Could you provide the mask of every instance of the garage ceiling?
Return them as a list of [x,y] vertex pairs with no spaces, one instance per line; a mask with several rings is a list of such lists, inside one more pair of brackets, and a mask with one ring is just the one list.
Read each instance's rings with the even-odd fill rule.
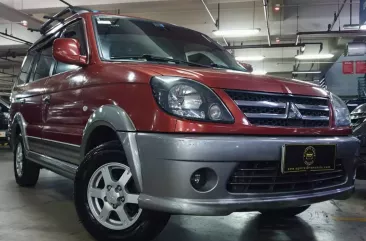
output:
[[[172,23],[197,30],[215,38],[211,31],[218,30],[200,0],[105,0],[101,6],[100,0],[69,0],[73,5],[84,6],[98,10],[152,19]],[[328,24],[332,23],[335,14],[341,7],[344,0],[337,1],[333,0],[269,0],[269,25],[271,36],[271,43],[276,45],[276,37],[283,44],[296,42],[296,33],[307,31],[326,31]],[[260,28],[261,30],[255,37],[235,38],[226,38],[230,45],[247,45],[268,44],[266,23],[264,17],[263,0],[204,0],[214,19],[218,18],[218,9],[220,3],[220,29],[245,29]],[[53,14],[66,6],[57,0],[39,0],[36,5],[33,0],[0,0],[3,4],[21,11],[27,15],[16,14],[6,15],[0,11],[0,15],[7,20],[0,20],[0,31],[4,32],[4,28],[11,29],[14,36],[18,36],[32,42],[37,38],[38,34],[32,34],[23,27],[15,23],[25,17],[30,18],[32,23],[38,23],[45,14]],[[292,77],[292,72],[296,63],[294,57],[300,49],[298,46],[291,48],[260,48],[233,50],[233,54],[237,56],[246,56],[261,55],[266,57],[263,61],[247,61],[258,71],[263,70],[271,74],[288,77]],[[305,36],[301,37],[302,42],[310,43],[315,42],[324,44],[320,50],[320,44],[306,45],[305,54],[314,53],[331,53],[337,56],[342,54],[347,43],[353,40],[354,36]],[[334,24],[333,31],[342,30],[343,24],[358,23],[359,1],[353,0],[352,9],[353,15],[350,19],[350,11],[351,7],[348,0],[338,19]],[[301,75],[296,78],[307,80],[319,80],[332,63],[315,63],[303,62],[298,66],[298,70],[322,70],[322,75]],[[20,47],[20,43],[12,42],[0,38],[0,55],[4,53],[4,49],[14,49],[19,47],[25,49],[24,45]],[[17,65],[13,62],[0,60],[0,66],[9,66],[4,71],[17,71]],[[280,4],[280,11],[274,11],[275,4]],[[223,44],[222,38],[216,37],[217,41]],[[328,62],[336,61],[336,57]]]

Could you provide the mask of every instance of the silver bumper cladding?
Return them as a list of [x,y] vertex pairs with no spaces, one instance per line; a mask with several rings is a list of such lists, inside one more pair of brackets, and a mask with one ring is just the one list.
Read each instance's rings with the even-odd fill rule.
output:
[[[358,139],[350,136],[338,137],[276,137],[254,136],[221,136],[199,135],[162,134],[146,133],[133,133],[137,146],[134,154],[138,153],[140,165],[141,189],[142,193],[139,199],[139,205],[143,208],[178,214],[205,215],[223,215],[238,211],[252,211],[257,210],[301,206],[332,199],[343,199],[348,197],[352,194],[354,187],[354,173],[358,161],[359,143]],[[303,191],[275,193],[228,193],[226,186],[227,182],[234,169],[240,162],[257,161],[280,161],[282,145],[291,144],[337,144],[337,158],[342,160],[343,166],[347,176],[347,181],[339,185],[318,189]],[[197,192],[190,183],[190,176],[198,169],[207,167],[216,172],[218,179],[217,186],[208,192]],[[121,140],[125,137],[127,133],[120,133]]]

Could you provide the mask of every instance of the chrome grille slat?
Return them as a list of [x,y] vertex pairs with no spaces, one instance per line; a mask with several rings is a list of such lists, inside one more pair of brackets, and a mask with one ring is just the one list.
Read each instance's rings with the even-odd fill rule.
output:
[[330,110],[327,98],[318,97],[300,96],[259,92],[252,92],[236,90],[226,90],[226,92],[234,101],[247,118],[250,123],[254,125],[265,126],[298,127],[328,127],[330,123]]
[[303,116],[303,120],[310,120],[325,121],[329,121],[329,117],[325,116]]
[[286,108],[286,103],[279,103],[268,101],[248,101],[238,100],[234,100],[238,106],[252,106],[257,107],[280,108]]
[[325,111],[329,111],[329,107],[328,106],[324,106],[320,105],[319,106],[315,105],[309,105],[299,104],[295,104],[300,110],[302,109],[317,110]]
[[249,118],[265,118],[282,119],[286,119],[287,117],[287,115],[285,114],[279,114],[263,113],[245,113],[245,115]]

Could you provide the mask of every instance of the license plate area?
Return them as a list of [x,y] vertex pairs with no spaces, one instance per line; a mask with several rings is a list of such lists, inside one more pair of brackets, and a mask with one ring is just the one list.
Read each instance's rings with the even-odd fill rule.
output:
[[315,144],[311,145],[295,144],[285,144],[282,148],[281,171],[283,173],[294,173],[298,172],[319,171],[335,170],[336,152],[336,144]]
[[0,131],[0,137],[6,137],[6,132],[4,131]]

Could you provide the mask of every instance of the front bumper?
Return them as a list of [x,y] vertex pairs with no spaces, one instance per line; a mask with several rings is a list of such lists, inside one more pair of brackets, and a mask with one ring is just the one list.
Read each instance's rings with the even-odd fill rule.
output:
[[[354,174],[358,160],[359,142],[357,138],[348,136],[338,137],[273,137],[251,136],[222,136],[139,133],[135,135],[140,163],[142,190],[139,200],[139,205],[143,208],[178,214],[207,215],[223,215],[238,211],[253,211],[258,210],[302,206],[331,199],[346,199],[352,194],[354,187]],[[342,160],[343,166],[347,176],[347,182],[336,186],[308,191],[285,192],[279,193],[243,193],[237,194],[229,193],[226,188],[227,181],[238,164],[245,161],[280,161],[282,145],[291,144],[337,144],[337,158]],[[209,167],[216,172],[218,179],[217,185],[211,190],[207,192],[197,192],[190,183],[190,177],[197,169]]]

